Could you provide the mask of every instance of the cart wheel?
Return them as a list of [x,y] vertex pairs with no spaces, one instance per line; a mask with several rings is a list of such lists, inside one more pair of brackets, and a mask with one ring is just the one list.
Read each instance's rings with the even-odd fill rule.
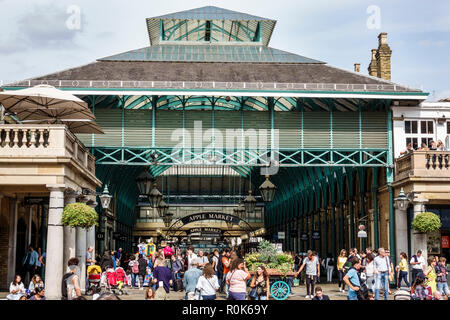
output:
[[270,289],[272,297],[276,300],[283,300],[287,299],[290,293],[290,289],[286,282],[282,281],[278,281],[272,284],[271,289]]

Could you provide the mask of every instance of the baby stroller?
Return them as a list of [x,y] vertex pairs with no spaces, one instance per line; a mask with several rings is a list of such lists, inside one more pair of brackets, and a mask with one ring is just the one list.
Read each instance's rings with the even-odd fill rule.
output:
[[117,281],[115,270],[112,268],[107,268],[105,274],[106,272],[106,290],[109,292],[115,293],[115,291],[113,290],[117,289],[118,286]]
[[92,266],[88,266],[87,270],[88,280],[89,286],[87,291],[91,293],[89,294],[94,294],[99,292],[100,290],[101,274],[101,270],[100,266],[96,265],[90,265]]
[[125,293],[122,289],[125,284],[127,284],[127,281],[126,274],[123,268],[121,267],[117,267],[115,271],[115,279],[117,284],[118,294],[120,295],[124,294],[128,294],[125,290]]

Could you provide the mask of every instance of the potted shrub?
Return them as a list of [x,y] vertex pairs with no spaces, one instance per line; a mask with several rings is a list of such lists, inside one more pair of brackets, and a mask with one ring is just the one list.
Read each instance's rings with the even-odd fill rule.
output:
[[431,212],[424,212],[419,214],[413,219],[412,224],[412,228],[420,233],[427,233],[435,231],[440,229],[442,224],[439,216]]
[[96,211],[92,208],[85,204],[81,203],[73,203],[67,205],[64,209],[62,216],[62,223],[64,226],[73,227],[71,228],[78,227],[87,229],[93,226],[98,226],[98,215]]

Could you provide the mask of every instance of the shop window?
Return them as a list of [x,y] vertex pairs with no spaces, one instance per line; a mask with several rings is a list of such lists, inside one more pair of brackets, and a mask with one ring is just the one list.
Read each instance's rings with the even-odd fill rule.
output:
[[[405,124],[405,136],[406,140],[405,149],[410,143],[414,149],[419,149],[424,143],[426,146],[430,146],[430,142],[435,139],[434,132],[434,121],[430,120],[407,120],[403,123]],[[447,130],[450,130],[450,127],[447,123]]]

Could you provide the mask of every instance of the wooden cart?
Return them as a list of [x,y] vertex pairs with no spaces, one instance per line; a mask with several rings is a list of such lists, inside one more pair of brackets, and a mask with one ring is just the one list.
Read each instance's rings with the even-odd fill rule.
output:
[[[286,281],[288,277],[294,277],[297,275],[293,272],[288,272],[285,274],[281,273],[278,269],[266,269],[269,276],[270,292],[271,296],[276,300],[286,300],[289,296],[291,291],[289,286]],[[255,272],[250,272],[252,278],[255,274]]]

